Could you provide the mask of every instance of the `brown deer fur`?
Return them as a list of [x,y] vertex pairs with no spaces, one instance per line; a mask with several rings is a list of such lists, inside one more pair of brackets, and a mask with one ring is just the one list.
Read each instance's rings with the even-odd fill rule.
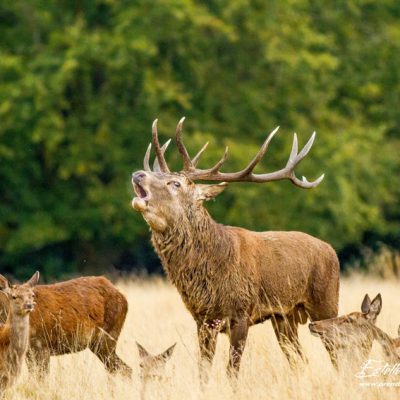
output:
[[[338,310],[339,264],[336,254],[330,245],[305,233],[295,232],[254,232],[236,227],[225,226],[215,222],[201,203],[214,197],[222,191],[226,185],[196,185],[183,174],[140,171],[133,174],[133,184],[138,197],[134,198],[132,206],[141,213],[151,228],[153,244],[170,279],[177,288],[185,304],[197,323],[202,366],[212,361],[215,350],[215,337],[219,330],[229,333],[231,345],[229,371],[237,372],[246,340],[248,328],[252,325],[271,319],[279,343],[289,359],[291,354],[286,347],[287,341],[301,354],[297,333],[298,324],[306,322],[308,315],[313,321],[336,316]],[[215,323],[220,328],[214,329]]]
[[366,360],[372,348],[374,339],[379,342],[383,348],[387,357],[391,359],[399,360],[396,350],[400,345],[400,338],[393,339],[375,325],[382,308],[382,299],[380,293],[371,301],[367,293],[361,305],[361,312],[353,312],[337,317],[324,320],[311,322],[309,325],[310,332],[314,335],[320,337],[323,341],[331,344],[337,350],[341,350],[337,354],[351,355],[352,358],[359,357],[362,361]]
[[22,365],[29,345],[29,316],[34,306],[34,293],[33,288],[38,282],[40,273],[36,272],[28,282],[22,285],[10,286],[6,278],[0,275],[0,290],[1,294],[9,299],[10,307],[6,323],[0,327],[0,397],[2,397],[3,391],[14,384],[21,372]]
[[84,350],[88,348],[99,358],[109,372],[121,372],[127,375],[131,375],[131,369],[117,356],[116,351],[117,342],[126,317],[128,306],[126,299],[106,277],[84,277],[49,285],[38,285],[35,290],[37,305],[31,315],[31,325],[30,346],[27,357],[28,366],[38,365],[41,372],[47,372],[49,365],[50,357]]

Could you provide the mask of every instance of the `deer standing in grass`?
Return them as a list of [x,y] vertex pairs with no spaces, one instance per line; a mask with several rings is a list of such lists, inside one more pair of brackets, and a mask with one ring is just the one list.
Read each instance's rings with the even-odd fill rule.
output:
[[[122,361],[116,353],[117,342],[124,323],[128,308],[127,300],[109,280],[104,277],[84,277],[49,285],[40,285],[35,288],[36,300],[36,306],[31,316],[31,325],[30,344],[27,359],[29,369],[33,371],[36,367],[41,376],[47,373],[49,368],[50,357],[82,351],[88,348],[97,356],[104,365],[108,372],[113,373],[119,372],[127,376],[131,376],[131,368]],[[7,309],[7,305],[0,302],[0,308]]]
[[0,275],[0,293],[4,295],[9,299],[10,307],[6,322],[0,328],[0,398],[5,389],[13,385],[21,373],[21,369],[25,358],[29,343],[29,335],[30,327],[29,318],[30,314],[34,308],[34,292],[33,288],[37,285],[39,278],[39,272],[36,272],[29,281],[22,285],[17,285],[11,286],[8,281],[4,276]]
[[[207,144],[191,159],[182,141],[183,118],[176,128],[176,140],[179,151],[183,158],[184,170],[178,173],[169,171],[164,155],[168,142],[161,147],[158,138],[156,119],[153,124],[152,141],[156,154],[153,170],[150,169],[149,160],[151,148],[150,144],[144,157],[144,170],[132,173],[132,181],[136,195],[132,202],[133,208],[141,213],[151,229],[153,244],[170,279],[177,288],[185,305],[196,321],[200,351],[200,373],[203,384],[207,379],[207,367],[212,361],[215,352],[217,332],[228,333],[230,341],[230,356],[227,373],[237,375],[249,328],[270,318],[279,344],[291,363],[295,358],[289,348],[293,347],[298,354],[303,355],[298,338],[298,323],[306,323],[308,317],[317,320],[338,316],[339,265],[336,253],[327,243],[302,232],[254,232],[238,227],[225,226],[214,221],[203,206],[203,202],[214,198],[224,190],[228,182],[254,182],[259,183],[287,179],[301,188],[313,188],[322,181],[323,176],[312,182],[295,177],[294,168],[308,153],[314,141],[315,133],[299,153],[296,134],[287,166],[278,171],[264,174],[254,174],[253,170],[267,150],[269,144],[277,129],[270,134],[253,160],[241,171],[233,173],[219,172],[227,156],[227,148],[222,159],[213,167],[203,170],[197,168],[198,161]],[[194,184],[195,180],[219,181],[219,184]]]
[[153,355],[149,352],[140,344],[136,342],[139,354],[140,360],[140,376],[142,384],[140,394],[141,399],[145,399],[146,392],[147,386],[150,380],[162,380],[164,377],[164,370],[167,362],[171,357],[174,349],[176,345],[176,343],[163,352],[157,355]]
[[388,358],[400,361],[396,350],[400,345],[400,338],[393,339],[383,331],[375,325],[382,308],[382,296],[379,294],[371,301],[370,297],[366,294],[361,305],[361,312],[354,312],[334,318],[318,321],[311,322],[309,325],[310,332],[324,341],[330,343],[338,352],[343,351],[348,354],[351,352],[352,357],[359,356],[364,362],[371,351],[374,339],[379,342]]

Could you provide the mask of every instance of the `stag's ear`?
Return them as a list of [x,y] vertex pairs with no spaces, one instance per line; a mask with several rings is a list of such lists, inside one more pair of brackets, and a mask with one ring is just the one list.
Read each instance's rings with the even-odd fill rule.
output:
[[210,200],[214,198],[218,195],[227,187],[228,183],[224,182],[223,182],[219,184],[209,184],[211,185],[203,184],[196,184],[196,199],[202,201],[207,200],[205,201]]
[[366,294],[364,298],[361,306],[361,310],[363,314],[367,314],[369,312],[371,304],[371,302],[370,298],[368,294]]
[[371,302],[368,313],[367,314],[367,318],[372,320],[376,319],[379,314],[380,314],[382,307],[382,299],[381,294],[378,294]]
[[25,283],[32,288],[36,286],[38,286],[37,285],[39,281],[40,275],[39,271],[36,271],[34,275],[32,276],[30,280]]
[[10,286],[8,280],[4,276],[0,274],[0,291],[7,292],[9,290]]
[[150,356],[150,353],[141,345],[137,342],[136,343],[139,353],[140,358],[145,358]]

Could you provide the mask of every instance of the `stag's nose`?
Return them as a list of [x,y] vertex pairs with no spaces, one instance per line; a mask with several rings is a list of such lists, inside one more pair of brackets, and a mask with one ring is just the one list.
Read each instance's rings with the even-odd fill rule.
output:
[[140,184],[142,180],[146,177],[146,173],[143,171],[137,171],[139,172],[134,172],[132,175],[132,182],[138,184]]

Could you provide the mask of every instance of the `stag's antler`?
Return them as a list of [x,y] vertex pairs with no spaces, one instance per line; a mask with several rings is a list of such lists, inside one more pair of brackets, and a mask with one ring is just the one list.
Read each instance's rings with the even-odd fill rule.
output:
[[178,147],[183,159],[184,167],[184,173],[194,180],[203,180],[233,182],[253,182],[260,183],[285,179],[289,179],[294,184],[303,188],[311,188],[317,186],[323,179],[325,175],[321,175],[317,180],[310,182],[304,177],[300,180],[295,176],[294,169],[309,152],[315,139],[316,133],[314,132],[309,140],[302,150],[298,153],[298,143],[297,136],[295,133],[289,159],[286,165],[283,169],[274,172],[262,174],[257,174],[253,173],[254,167],[258,164],[265,154],[268,148],[270,142],[280,127],[275,128],[269,135],[252,161],[242,170],[237,172],[229,173],[220,172],[221,167],[227,158],[228,152],[228,147],[226,147],[223,157],[211,168],[204,170],[196,168],[196,166],[200,156],[208,145],[208,142],[191,161],[182,139],[182,133],[183,123],[185,118],[182,118],[177,125],[176,134],[176,139]]
[[[155,150],[156,154],[156,158],[153,165],[153,170],[157,172],[161,172],[168,173],[170,172],[166,161],[164,157],[164,154],[171,140],[168,140],[161,148],[159,143],[158,136],[157,125],[158,119],[155,119],[152,126],[152,140]],[[145,154],[144,164],[145,170],[147,167],[149,168],[149,159],[151,147],[151,142]]]
[[[280,170],[274,172],[262,174],[257,174],[253,173],[254,167],[258,164],[265,154],[268,148],[270,142],[280,127],[275,128],[269,135],[252,161],[242,170],[237,172],[229,173],[220,172],[220,169],[226,160],[228,155],[228,147],[226,147],[223,157],[211,168],[203,170],[197,168],[197,164],[202,154],[208,145],[208,141],[200,150],[192,160],[182,140],[182,134],[183,124],[185,116],[179,122],[176,129],[176,140],[178,148],[183,160],[183,173],[193,180],[203,180],[233,182],[253,182],[260,183],[285,179],[289,179],[294,185],[304,188],[312,188],[318,185],[324,179],[324,174],[314,181],[310,182],[303,176],[301,180],[296,177],[294,169],[309,152],[315,139],[316,133],[314,132],[302,150],[298,153],[298,142],[296,133],[294,136],[291,152],[286,166]],[[170,141],[166,142],[161,148],[158,140],[157,127],[157,119],[153,124],[153,142],[156,153],[156,159],[154,169],[163,172],[170,172],[164,157],[164,153]],[[145,170],[150,170],[149,161],[151,143],[146,152],[144,163]]]

